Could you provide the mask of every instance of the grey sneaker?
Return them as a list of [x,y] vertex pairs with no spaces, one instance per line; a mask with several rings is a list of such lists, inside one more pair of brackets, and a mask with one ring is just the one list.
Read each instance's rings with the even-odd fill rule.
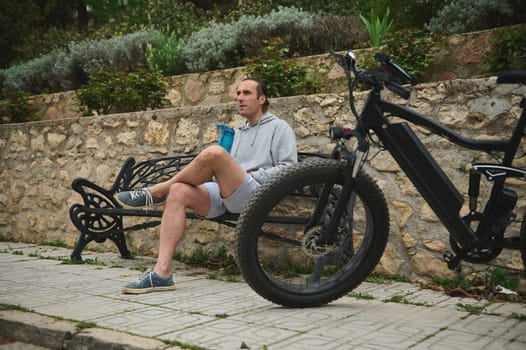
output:
[[149,189],[150,188],[142,188],[129,191],[119,192],[115,198],[124,208],[144,208],[148,209],[149,206],[156,206],[164,204],[166,200],[166,195],[161,197],[153,197]]
[[172,276],[165,278],[161,277],[153,271],[147,271],[138,282],[133,282],[128,284],[122,288],[122,293],[129,294],[142,294],[160,291],[168,291],[175,290],[176,288],[173,281]]

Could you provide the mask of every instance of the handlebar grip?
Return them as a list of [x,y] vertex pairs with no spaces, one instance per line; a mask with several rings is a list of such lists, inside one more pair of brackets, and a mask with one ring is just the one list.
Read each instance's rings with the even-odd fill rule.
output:
[[342,138],[347,139],[347,140],[351,138],[352,134],[351,133],[352,129],[351,128],[339,127],[330,127],[329,130],[329,134],[331,139],[333,140],[337,140]]
[[410,96],[410,90],[409,90],[398,84],[394,82],[390,81],[385,81],[385,86],[391,91],[401,97],[407,100]]

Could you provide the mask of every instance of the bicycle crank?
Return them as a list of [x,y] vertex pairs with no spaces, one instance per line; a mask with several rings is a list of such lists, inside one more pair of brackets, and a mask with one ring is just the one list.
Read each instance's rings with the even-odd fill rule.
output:
[[495,239],[491,240],[485,247],[480,247],[468,249],[461,248],[457,241],[450,237],[450,244],[452,248],[456,255],[460,256],[461,259],[468,262],[478,264],[482,263],[486,263],[494,259],[499,255],[503,248],[498,248],[495,243]]

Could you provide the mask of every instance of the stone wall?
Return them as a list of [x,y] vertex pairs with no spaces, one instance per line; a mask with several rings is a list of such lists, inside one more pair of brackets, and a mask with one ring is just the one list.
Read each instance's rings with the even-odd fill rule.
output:
[[[69,207],[80,200],[80,196],[71,190],[71,181],[77,177],[87,178],[105,187],[109,187],[126,157],[133,156],[139,160],[171,154],[195,152],[218,140],[214,125],[224,123],[234,126],[242,122],[233,103],[205,106],[195,106],[103,116],[77,118],[20,124],[0,125],[0,235],[5,239],[29,242],[43,242],[60,241],[73,246],[79,234],[69,220]],[[391,215],[391,233],[387,249],[377,270],[387,275],[426,276],[446,276],[451,274],[442,261],[442,253],[450,247],[446,231],[389,155],[373,147],[370,153],[372,160],[367,169],[376,179],[388,198]],[[526,93],[526,87],[513,85],[495,85],[495,78],[466,80],[452,80],[436,83],[422,84],[413,88],[412,97],[407,102],[388,96],[436,119],[466,136],[478,138],[504,136],[509,134],[520,113],[519,102]],[[329,126],[352,124],[347,97],[341,94],[326,94],[275,99],[271,99],[271,110],[288,121],[296,131],[300,151],[328,151],[332,148],[326,133]],[[443,166],[461,192],[466,194],[467,186],[466,170],[471,162],[491,159],[483,154],[460,149],[446,140],[417,129],[418,134]],[[200,246],[213,251],[224,245],[231,253],[234,238],[232,230],[209,221],[189,220],[189,229],[178,249],[178,253],[189,254]],[[158,242],[158,228],[127,233],[127,242],[132,251],[139,254],[156,255]],[[521,260],[517,251],[502,258],[500,263],[514,267],[521,267]],[[103,244],[90,243],[90,248],[115,250],[114,245],[108,241]],[[526,167],[525,147],[521,146],[516,165]],[[364,94],[356,94],[358,107],[363,103]],[[520,216],[525,203],[519,202]]]
[[[490,49],[493,35],[493,30],[454,35],[438,43],[432,50],[435,62],[424,73],[424,81],[432,81],[470,78],[479,77]],[[235,90],[240,79],[247,75],[243,67],[229,69],[180,75],[165,78],[169,90],[166,96],[166,107],[178,107],[202,105],[206,106],[230,102],[235,96]],[[315,73],[322,87],[323,93],[340,93],[346,91],[344,76],[331,55],[325,54],[299,58],[301,64],[305,65],[311,73]],[[46,120],[69,118],[82,115],[76,100],[74,91],[64,92],[44,95],[32,96],[32,103],[36,106],[38,111],[37,115]],[[356,50],[359,64],[362,50]]]

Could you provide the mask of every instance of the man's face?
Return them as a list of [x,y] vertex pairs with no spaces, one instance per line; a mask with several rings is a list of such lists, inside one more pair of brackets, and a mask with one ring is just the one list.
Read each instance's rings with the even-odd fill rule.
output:
[[257,82],[252,80],[247,80],[240,83],[237,89],[237,101],[238,105],[239,113],[240,114],[250,120],[258,117],[262,115],[262,106],[265,100],[264,96],[257,97]]

